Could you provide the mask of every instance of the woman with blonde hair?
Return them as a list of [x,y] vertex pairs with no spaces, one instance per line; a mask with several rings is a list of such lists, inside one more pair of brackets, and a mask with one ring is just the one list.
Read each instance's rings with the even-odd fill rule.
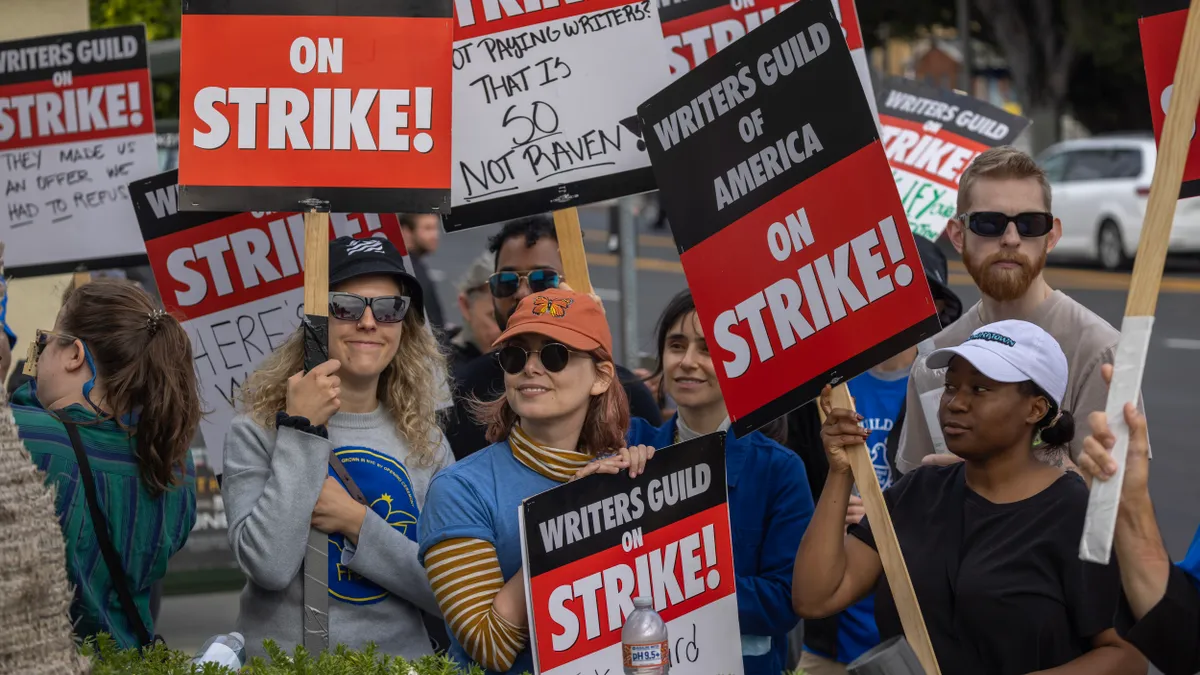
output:
[[487,673],[521,673],[534,671],[529,641],[518,513],[521,500],[591,473],[617,473],[634,463],[644,467],[649,448],[624,448],[624,433],[630,421],[625,390],[615,378],[611,335],[601,307],[592,297],[559,288],[532,294],[521,301],[496,343],[496,357],[504,371],[504,395],[481,405],[477,411],[491,445],[463,459],[434,479],[420,524],[420,555],[445,616],[451,639],[450,656],[463,666],[480,663]]
[[445,362],[424,323],[422,290],[394,246],[386,240],[341,238],[330,243],[328,360],[303,373],[303,328],[272,354],[242,387],[243,410],[226,437],[223,488],[231,546],[246,577],[237,628],[246,636],[249,655],[262,654],[262,639],[271,638],[287,650],[303,641],[303,564],[310,527],[329,534],[329,644],[360,648],[373,641],[382,652],[412,659],[432,652],[421,611],[440,614],[421,565],[417,562],[416,525],[432,475],[454,461],[437,423],[438,377]]

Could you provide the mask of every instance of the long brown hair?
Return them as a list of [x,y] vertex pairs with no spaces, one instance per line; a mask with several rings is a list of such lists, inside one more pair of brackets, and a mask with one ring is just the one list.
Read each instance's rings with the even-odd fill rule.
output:
[[[630,423],[629,403],[624,388],[617,375],[614,363],[612,381],[606,392],[590,398],[587,412],[579,439],[578,451],[587,454],[598,455],[625,447],[625,435]],[[508,402],[506,395],[502,393],[498,399],[491,401],[471,400],[469,404],[476,422],[487,426],[486,439],[493,444],[508,437],[519,418]],[[603,347],[588,353],[595,362],[612,362],[612,357]]]
[[[175,485],[186,469],[187,454],[201,418],[201,400],[193,364],[193,352],[189,337],[176,319],[160,310],[146,292],[130,281],[100,279],[71,289],[65,298],[58,320],[58,330],[85,343],[94,360],[97,380],[103,388],[105,404],[119,425],[137,438],[137,460],[141,481],[152,496],[157,496]],[[137,416],[134,426],[127,428],[122,420],[136,410]]]
[[[428,467],[434,463],[442,438],[438,420],[438,404],[442,382],[437,381],[446,371],[446,361],[434,338],[421,321],[417,312],[409,310],[403,320],[403,327],[396,354],[380,376],[377,387],[377,397],[394,422],[397,434],[406,441],[418,465]],[[276,413],[286,409],[288,377],[303,370],[303,333],[301,327],[282,345],[267,357],[239,390],[240,407],[265,429],[274,427]]]

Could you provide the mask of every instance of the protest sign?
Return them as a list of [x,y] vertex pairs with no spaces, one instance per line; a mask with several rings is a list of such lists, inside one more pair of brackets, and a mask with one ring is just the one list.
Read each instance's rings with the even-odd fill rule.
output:
[[520,4],[514,0],[456,0],[453,65],[454,107],[452,208],[444,223],[450,231],[526,215],[567,208],[653,189],[654,183],[636,118],[636,105],[667,83],[668,75],[656,0],[537,0]]
[[345,3],[334,0],[190,0],[184,4],[180,82],[180,208],[184,210],[241,211],[256,209],[298,211],[305,200],[325,201],[336,211],[395,212],[444,212],[449,204],[451,100],[451,0],[405,0]]
[[914,235],[936,240],[957,212],[958,185],[962,173],[975,157],[991,147],[1011,144],[1029,124],[1029,119],[1010,113],[979,99],[904,78],[885,77],[880,80],[877,104],[884,146],[909,223]]
[[[1161,143],[1168,106],[1175,87],[1175,77],[1189,6],[1188,0],[1139,0],[1140,16],[1139,29],[1150,104],[1150,110],[1156,141]],[[1200,118],[1199,113],[1191,126],[1190,144],[1184,171],[1180,198],[1200,196],[1200,144],[1196,137],[1196,123]]]
[[715,433],[662,449],[638,476],[597,474],[526,499],[519,511],[531,642],[538,674],[622,673],[621,629],[638,596],[650,597],[668,628],[668,646],[672,675],[725,673],[739,675],[743,672],[725,466],[725,433]]
[[737,434],[746,433],[812,400],[824,384],[842,382],[940,330],[922,266],[863,91],[833,13],[824,2],[800,2],[710,58],[639,108],[663,204],[672,217],[674,238],[717,369],[722,392]]
[[[201,420],[201,430],[214,473],[221,473],[224,438],[234,415],[236,390],[261,361],[290,337],[303,317],[304,213],[282,212],[217,213],[181,211],[176,190],[177,172],[171,171],[132,184],[130,188],[153,274],[165,308],[180,320],[192,343],[195,365],[208,415]],[[395,214],[330,213],[330,236],[385,236],[403,253],[405,249]]]
[[[666,0],[659,9],[665,41],[669,50],[668,61],[672,77],[679,77],[720,50],[793,5],[795,1],[765,0]],[[832,5],[840,24],[865,91],[874,113],[874,94],[861,29],[854,0],[834,0]]]
[[91,267],[131,265],[143,261],[145,252],[133,215],[126,184],[158,172],[153,115],[153,94],[150,85],[144,25],[137,25],[0,42],[0,185],[4,197],[0,215],[0,239],[7,243],[7,271],[27,275],[73,271],[81,261]]

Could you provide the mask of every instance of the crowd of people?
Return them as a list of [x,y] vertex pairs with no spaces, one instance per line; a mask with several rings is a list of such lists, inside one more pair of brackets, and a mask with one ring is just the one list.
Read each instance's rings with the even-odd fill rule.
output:
[[[1200,672],[1200,532],[1185,561],[1172,565],[1159,533],[1148,488],[1148,428],[1138,400],[1123,411],[1131,433],[1112,562],[1104,566],[1078,559],[1089,487],[1116,474],[1105,407],[1118,333],[1107,322],[1045,281],[1042,266],[1062,233],[1045,176],[1028,154],[999,147],[977,156],[961,178],[958,211],[946,231],[982,296],[967,309],[949,287],[946,258],[928,241],[917,244],[944,330],[848,381],[857,410],[833,408],[828,387],[819,399],[752,433],[725,436],[727,486],[744,672],[776,675],[798,665],[811,675],[841,675],[857,657],[903,630],[846,453],[847,446],[866,442],[942,673],[1144,674],[1150,661],[1168,675]],[[597,296],[572,290],[548,215],[506,222],[456,285],[463,325],[450,335],[421,257],[437,249],[437,218],[407,214],[401,220],[411,265],[389,241],[365,250],[344,237],[330,243],[328,360],[306,371],[301,331],[270,355],[240,389],[239,414],[226,435],[222,484],[231,549],[246,578],[237,625],[253,656],[268,637],[287,649],[304,641],[304,559],[312,527],[329,535],[329,642],[413,658],[442,649],[455,661],[494,673],[533,672],[518,512],[522,499],[596,473],[637,475],[672,445],[731,427],[712,355],[691,294],[686,288],[668,302],[655,329],[656,369],[636,374],[616,363],[606,311]],[[33,461],[54,487],[75,597],[72,612],[78,636],[110,633],[125,647],[154,641],[153,590],[195,523],[195,472],[188,451],[202,412],[187,332],[134,282],[101,280],[68,289],[54,326],[35,335],[35,377],[10,392],[13,414]],[[452,382],[453,407],[440,411],[440,383]]]

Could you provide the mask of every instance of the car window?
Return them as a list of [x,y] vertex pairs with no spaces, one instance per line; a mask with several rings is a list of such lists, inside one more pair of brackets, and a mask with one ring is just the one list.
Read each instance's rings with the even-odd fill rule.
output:
[[1142,151],[1135,149],[1120,149],[1113,151],[1112,165],[1110,169],[1110,177],[1115,178],[1136,178],[1140,176],[1143,170],[1142,161]]
[[1067,152],[1049,156],[1041,161],[1041,165],[1047,176],[1049,182],[1054,183],[1062,181],[1069,158],[1072,153]]
[[1108,150],[1081,150],[1073,153],[1064,176],[1064,181],[1081,181],[1106,179],[1111,177],[1112,151]]

